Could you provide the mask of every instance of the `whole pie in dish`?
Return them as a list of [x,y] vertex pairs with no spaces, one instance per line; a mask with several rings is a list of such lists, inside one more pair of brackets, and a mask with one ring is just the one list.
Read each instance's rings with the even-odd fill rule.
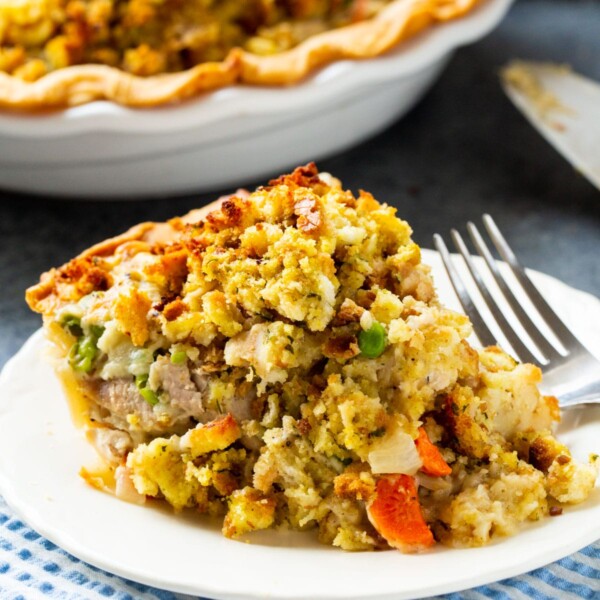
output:
[[437,299],[429,268],[422,263],[408,224],[364,190],[356,196],[311,163],[250,193],[242,191],[168,223],[145,223],[89,249],[65,265],[47,273],[26,293],[30,308],[43,314],[45,330],[55,349],[57,369],[77,419],[107,467],[81,473],[94,486],[140,504],[160,498],[178,510],[191,509],[221,518],[228,538],[271,527],[316,530],[320,541],[349,551],[393,547],[409,552],[424,550],[438,541],[451,546],[475,546],[517,531],[522,523],[561,513],[563,506],[584,501],[595,486],[597,455],[580,464],[551,432],[560,415],[556,398],[539,394],[540,370],[531,364],[520,364],[496,346],[477,351],[466,342],[472,327],[467,317],[444,308]]
[[6,0],[0,3],[0,107],[34,109],[75,105],[98,99],[107,99],[130,106],[154,106],[184,99],[202,92],[237,83],[283,85],[297,82],[313,69],[339,58],[361,58],[379,55],[432,24],[462,16],[473,8],[479,0],[241,0]]

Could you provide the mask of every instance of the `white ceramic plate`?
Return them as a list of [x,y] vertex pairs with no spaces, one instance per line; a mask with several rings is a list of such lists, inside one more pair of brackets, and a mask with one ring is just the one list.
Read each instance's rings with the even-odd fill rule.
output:
[[31,115],[0,112],[0,187],[35,193],[78,197],[146,197],[220,189],[276,175],[299,164],[326,157],[351,146],[380,131],[411,108],[422,96],[437,77],[455,49],[481,38],[500,22],[513,0],[485,0],[480,6],[463,18],[432,27],[383,56],[363,61],[337,61],[310,76],[300,84],[283,88],[235,86],[210,93],[180,105],[143,110],[130,109],[108,102],[97,102],[44,115]]
[[[44,344],[41,332],[37,332],[7,365],[0,378],[0,490],[11,507],[37,531],[81,559],[106,570],[157,587],[219,599],[279,598],[286,599],[398,599],[421,597],[468,588],[523,573],[570,554],[600,537],[600,488],[584,505],[566,509],[564,515],[527,526],[521,533],[482,548],[459,550],[440,547],[421,555],[404,555],[395,551],[363,553],[348,553],[318,544],[311,533],[260,532],[249,538],[250,543],[235,542],[222,537],[217,526],[194,514],[175,515],[157,506],[138,507],[91,489],[76,475],[81,465],[94,460],[93,451],[72,426],[62,392],[49,366],[42,359]],[[577,335],[600,356],[600,301],[543,274],[534,273],[534,281]],[[572,411],[566,415],[559,434],[579,459],[600,448],[600,407]],[[423,251],[423,261],[433,266],[441,299],[448,305],[457,306],[436,252]]]

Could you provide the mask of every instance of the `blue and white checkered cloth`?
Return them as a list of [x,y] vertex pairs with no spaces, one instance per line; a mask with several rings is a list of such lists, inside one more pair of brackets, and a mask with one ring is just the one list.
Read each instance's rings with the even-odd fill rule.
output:
[[[103,571],[79,560],[42,537],[17,518],[0,495],[0,599],[5,600],[28,600],[40,598],[71,600],[186,600],[192,597],[162,590],[130,581]],[[547,600],[554,599],[575,600],[579,599],[600,600],[600,540],[572,555],[550,565],[521,576],[462,592],[438,596],[435,600],[480,600],[486,598],[497,600]]]

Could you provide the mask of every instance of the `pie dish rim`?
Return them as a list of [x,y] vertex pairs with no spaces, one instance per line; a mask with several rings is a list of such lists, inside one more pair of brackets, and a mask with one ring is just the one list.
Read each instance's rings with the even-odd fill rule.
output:
[[394,0],[373,18],[327,31],[311,36],[292,49],[271,56],[260,56],[234,47],[223,61],[202,63],[184,71],[161,74],[144,78],[134,76],[119,69],[103,65],[87,64],[70,66],[53,71],[33,82],[26,82],[6,73],[0,72],[0,110],[33,112],[60,109],[87,104],[96,100],[107,100],[122,106],[137,108],[149,108],[166,106],[235,84],[266,86],[282,86],[295,85],[320,68],[344,59],[366,59],[379,56],[397,47],[406,40],[438,23],[458,19],[492,0]]

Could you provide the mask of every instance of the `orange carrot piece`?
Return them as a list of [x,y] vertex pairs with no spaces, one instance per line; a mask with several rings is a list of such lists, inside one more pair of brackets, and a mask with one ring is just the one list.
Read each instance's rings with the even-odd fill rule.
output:
[[414,477],[402,474],[383,476],[377,482],[375,495],[367,505],[367,512],[369,519],[375,528],[389,545],[407,553],[422,551],[436,543],[433,534],[424,520],[419,502]]
[[442,456],[438,448],[430,441],[424,428],[420,427],[418,436],[415,443],[418,453],[423,463],[421,470],[425,474],[433,476],[445,476],[451,474],[452,470]]

